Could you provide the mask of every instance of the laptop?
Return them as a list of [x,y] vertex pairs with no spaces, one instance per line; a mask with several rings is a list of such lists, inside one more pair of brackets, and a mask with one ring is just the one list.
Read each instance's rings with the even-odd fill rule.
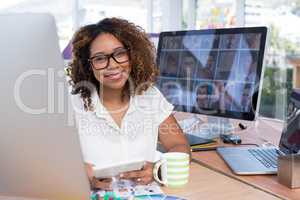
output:
[[64,200],[68,199],[77,200],[90,199],[90,190],[82,156],[76,127],[70,123],[73,110],[69,103],[65,77],[63,72],[64,64],[59,47],[57,32],[54,19],[50,14],[30,14],[0,14],[1,29],[0,34],[0,64],[2,71],[0,75],[0,100],[1,115],[0,138],[0,199],[12,199],[9,197],[20,197],[20,199],[37,199]]
[[286,121],[285,126],[282,132],[280,141],[279,148],[272,147],[272,148],[257,147],[253,148],[245,147],[220,147],[216,149],[218,153],[224,160],[235,174],[242,175],[274,174],[277,174],[277,159],[279,155],[294,154],[300,152],[300,90],[294,90],[290,97],[290,102],[288,108],[288,116]]

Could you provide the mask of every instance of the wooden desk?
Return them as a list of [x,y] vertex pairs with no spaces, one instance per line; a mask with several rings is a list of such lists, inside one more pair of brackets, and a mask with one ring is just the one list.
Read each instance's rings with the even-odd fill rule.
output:
[[[163,187],[162,188],[165,194],[172,195],[184,198],[188,200],[197,200],[201,199],[218,200],[228,199],[235,200],[241,200],[239,199],[248,200],[258,199],[261,200],[274,200],[279,199],[277,197],[262,191],[236,180],[216,172],[196,163],[192,162],[190,168],[190,172],[189,183],[182,188],[178,189],[174,189]],[[37,199],[25,198],[9,197],[0,196],[0,200],[39,200]]]
[[[204,151],[200,152],[194,152],[192,155],[193,161],[198,163],[210,169],[232,178],[241,182],[249,185],[260,190],[271,194],[283,199],[300,199],[300,189],[291,189],[285,186],[278,183],[276,175],[265,175],[245,176],[241,176],[233,174],[231,170],[223,160],[217,153],[216,151]],[[245,130],[236,132],[242,137],[243,143],[250,143],[261,144],[265,142],[269,142],[277,146],[279,143],[281,132],[284,124],[280,121],[267,119],[259,119],[256,123],[252,122],[244,122],[249,128]],[[183,119],[186,117],[185,114],[180,114],[175,118]],[[236,124],[239,122],[236,120],[231,120],[232,124]],[[220,145],[223,145],[220,141]]]
[[188,200],[210,199],[219,199],[221,200],[226,199],[249,200],[258,199],[262,200],[271,199],[279,199],[278,197],[257,189],[253,187],[224,175],[216,172],[207,168],[196,163],[192,162],[190,170],[190,174],[189,183],[185,187],[178,189],[173,189],[165,187],[162,188],[165,194],[172,195],[184,198]]
[[[190,168],[190,175],[188,184],[182,188],[178,189],[174,189],[163,187],[162,188],[165,194],[172,195],[184,198],[188,200],[197,200],[201,199],[218,200],[228,199],[235,200],[241,200],[239,199],[248,200],[258,199],[261,200],[275,200],[279,198],[265,192],[258,190],[257,189],[221,174],[216,172],[196,163],[192,162]],[[0,200],[39,200],[37,199],[25,198],[9,197],[0,196]]]

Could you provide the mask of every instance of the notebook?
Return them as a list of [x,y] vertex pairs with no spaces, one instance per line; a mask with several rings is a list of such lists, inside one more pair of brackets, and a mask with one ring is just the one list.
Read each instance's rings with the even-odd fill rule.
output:
[[186,136],[191,147],[194,146],[207,144],[216,143],[216,141],[215,140],[203,138],[195,135],[190,134],[186,134]]

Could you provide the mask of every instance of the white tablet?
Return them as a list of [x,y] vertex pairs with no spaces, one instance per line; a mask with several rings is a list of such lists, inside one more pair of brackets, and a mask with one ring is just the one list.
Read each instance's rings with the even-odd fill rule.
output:
[[93,167],[95,177],[98,178],[111,178],[111,177],[119,175],[121,173],[135,170],[139,170],[142,169],[143,165],[144,165],[145,161],[131,161],[133,162],[124,163],[120,163],[117,165],[112,166],[104,168],[100,168],[96,166]]

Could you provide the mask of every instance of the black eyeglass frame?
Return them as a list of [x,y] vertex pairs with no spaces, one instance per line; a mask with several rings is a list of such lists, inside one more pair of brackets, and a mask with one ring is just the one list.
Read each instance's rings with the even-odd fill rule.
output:
[[128,56],[128,60],[120,62],[114,57],[114,53],[115,54],[120,52],[114,52],[110,54],[106,54],[102,55],[105,56],[107,60],[107,62],[105,66],[106,67],[100,68],[98,68],[98,69],[94,67],[92,60],[97,57],[100,55],[97,55],[89,58],[88,61],[90,65],[91,65],[93,69],[98,70],[102,70],[108,67],[110,62],[110,58],[114,58],[113,59],[116,63],[121,64],[128,62],[130,60],[130,56],[129,53],[130,49],[128,48],[124,48],[121,50],[126,50],[127,56]]

